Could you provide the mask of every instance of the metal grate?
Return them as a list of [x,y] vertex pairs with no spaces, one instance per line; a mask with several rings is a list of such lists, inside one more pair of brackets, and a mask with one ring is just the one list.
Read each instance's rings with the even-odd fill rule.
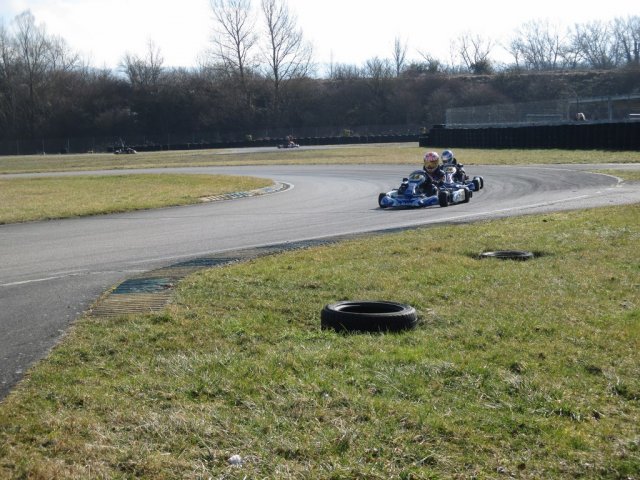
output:
[[167,278],[164,277],[158,278],[151,277],[153,278],[135,278],[127,280],[120,284],[112,293],[114,295],[140,293],[149,293],[162,292],[172,288],[175,283],[175,279]]

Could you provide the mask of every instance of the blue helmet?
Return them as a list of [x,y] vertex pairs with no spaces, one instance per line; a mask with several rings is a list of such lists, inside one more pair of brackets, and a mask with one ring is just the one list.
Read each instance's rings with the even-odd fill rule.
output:
[[441,155],[441,156],[443,163],[455,163],[455,157],[453,151],[449,150],[444,150]]

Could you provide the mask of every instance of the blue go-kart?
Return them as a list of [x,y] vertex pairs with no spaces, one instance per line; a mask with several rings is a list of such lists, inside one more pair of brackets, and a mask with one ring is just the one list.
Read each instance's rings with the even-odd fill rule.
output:
[[378,197],[378,203],[381,208],[421,208],[438,205],[442,207],[446,207],[451,204],[464,203],[468,202],[472,195],[471,189],[464,185],[453,183],[449,184],[445,183],[441,186],[436,187],[432,182],[428,181],[426,174],[423,170],[418,170],[413,172],[407,177],[403,179],[401,185],[397,188],[385,193],[380,193]]

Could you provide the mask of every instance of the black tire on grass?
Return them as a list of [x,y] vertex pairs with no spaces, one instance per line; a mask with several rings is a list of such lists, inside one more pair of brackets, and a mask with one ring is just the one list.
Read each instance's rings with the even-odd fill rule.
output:
[[535,257],[532,252],[516,250],[502,250],[498,251],[483,252],[480,256],[481,259],[487,258],[491,258],[511,260],[518,260],[522,261],[529,260]]
[[411,329],[417,325],[417,314],[415,308],[408,305],[393,302],[381,301],[344,301],[326,305],[321,312],[321,329],[332,329],[339,332],[393,332]]

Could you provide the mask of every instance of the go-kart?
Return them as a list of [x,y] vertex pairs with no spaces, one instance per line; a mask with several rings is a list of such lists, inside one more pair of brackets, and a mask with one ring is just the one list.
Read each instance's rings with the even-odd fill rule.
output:
[[456,185],[461,185],[466,187],[472,191],[478,191],[484,187],[484,179],[480,176],[475,176],[470,180],[462,165],[449,163],[444,165],[443,169],[445,173],[445,178],[444,183],[451,186]]
[[279,144],[278,143],[277,148],[282,149],[295,148],[299,148],[300,146],[299,144],[292,142],[288,142],[290,143],[283,144]]
[[124,147],[114,150],[114,153],[117,154],[136,154],[137,152],[136,150],[130,147]]
[[431,182],[427,180],[426,173],[422,170],[418,170],[413,172],[407,177],[403,179],[399,187],[388,192],[379,194],[378,201],[380,208],[421,208],[436,205],[445,207],[451,204],[464,203],[468,202],[472,195],[471,190],[464,185],[454,184],[448,185],[444,184],[437,187]]

